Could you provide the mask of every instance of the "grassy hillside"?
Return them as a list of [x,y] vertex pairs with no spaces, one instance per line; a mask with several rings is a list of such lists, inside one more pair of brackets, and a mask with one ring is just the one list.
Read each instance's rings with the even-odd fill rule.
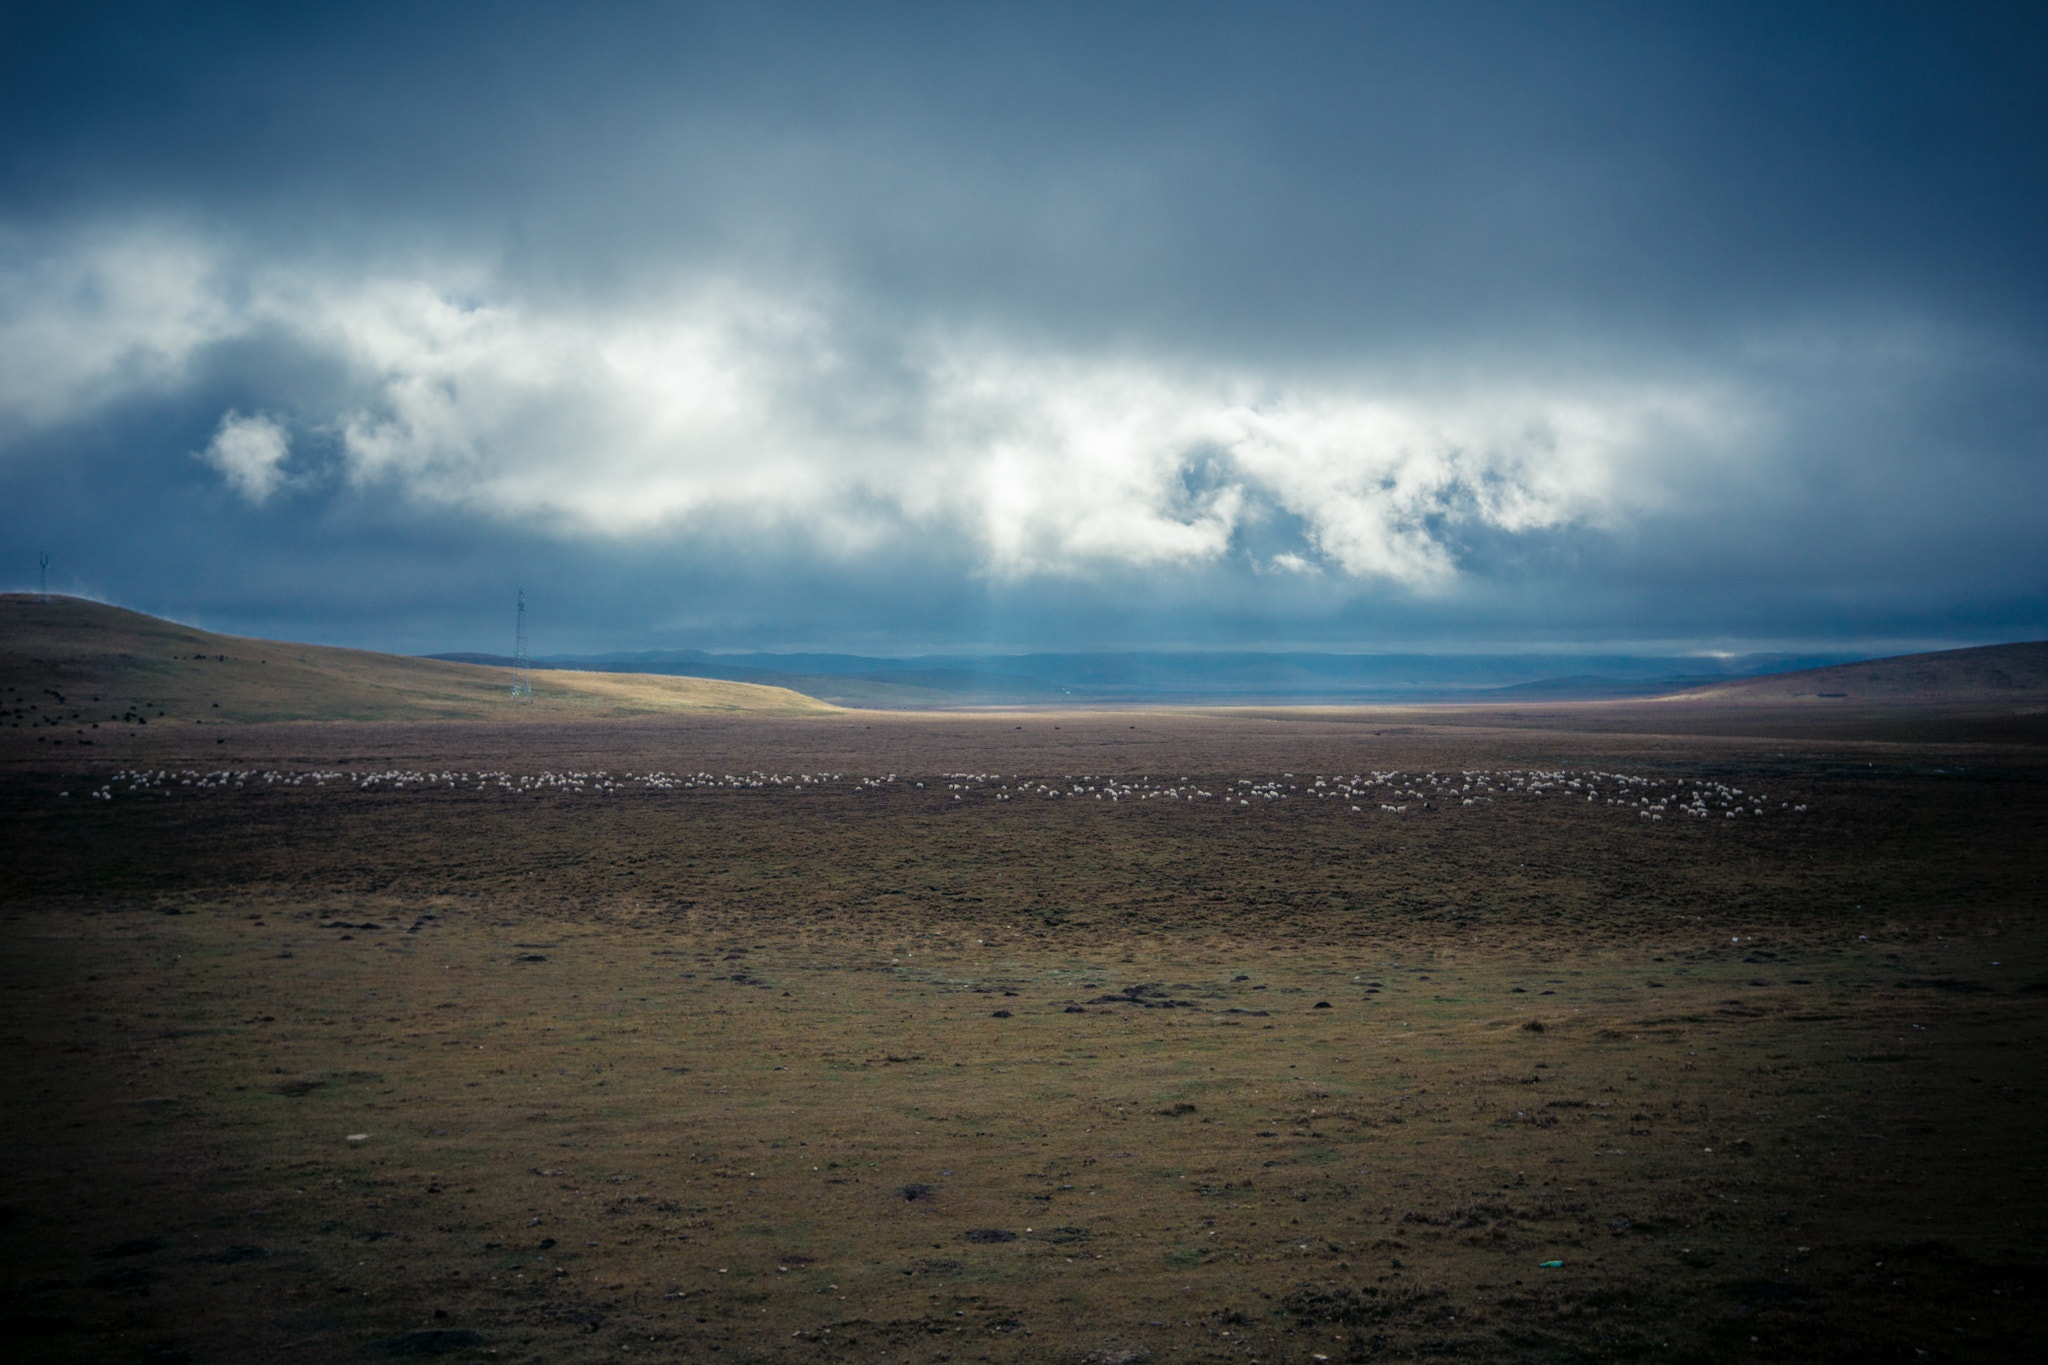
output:
[[1740,680],[1678,694],[1665,700],[1714,701],[1738,704],[1796,704],[1820,706],[1862,703],[1955,704],[1988,703],[2048,704],[2048,640],[1923,653]]
[[0,594],[0,727],[62,729],[175,724],[350,720],[554,720],[692,712],[779,714],[823,713],[832,708],[789,690],[737,682],[617,673],[535,672],[530,704],[511,699],[511,670],[346,649],[226,636],[77,598],[57,597],[45,605],[26,594]]
[[[594,672],[632,672],[729,680],[788,689],[841,708],[920,709],[1026,705],[1055,705],[1074,700],[1064,688],[1037,678],[940,667],[866,672],[807,673],[694,661],[588,662]],[[453,653],[425,657],[502,667],[513,662],[504,655]],[[571,668],[570,664],[546,662],[533,667],[554,670]]]

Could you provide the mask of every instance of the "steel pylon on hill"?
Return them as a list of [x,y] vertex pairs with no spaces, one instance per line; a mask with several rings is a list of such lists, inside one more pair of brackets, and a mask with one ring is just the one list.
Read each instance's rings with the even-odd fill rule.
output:
[[528,643],[526,603],[523,590],[519,590],[517,601],[515,660],[517,677],[511,688],[511,696],[516,700],[531,701],[530,664]]

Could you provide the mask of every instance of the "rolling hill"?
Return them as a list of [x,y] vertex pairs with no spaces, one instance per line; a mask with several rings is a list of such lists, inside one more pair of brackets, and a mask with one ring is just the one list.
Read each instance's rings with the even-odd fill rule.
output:
[[515,701],[509,694],[514,674],[503,668],[221,635],[92,601],[59,596],[44,604],[30,594],[0,594],[0,729],[72,731],[125,726],[299,721],[548,720],[686,713],[823,714],[832,707],[787,689],[740,682],[677,677],[553,670],[534,673],[532,702]]
[[[622,661],[598,659],[534,661],[534,669],[573,670],[581,664],[594,673],[639,673],[739,681],[787,689],[839,707],[890,709],[970,708],[987,706],[1054,705],[1072,699],[1062,688],[1035,678],[950,668],[906,668],[883,671],[810,673],[692,661]],[[425,657],[503,667],[513,662],[501,654],[447,653]]]
[[2009,703],[2048,705],[2048,640],[1914,654],[1736,680],[1672,694],[1657,700],[1669,702],[1827,706],[1883,704],[1947,705]]
[[[785,687],[840,706],[891,709],[970,709],[990,706],[1187,705],[1376,705],[1459,701],[1600,700],[1651,697],[1757,675],[1853,662],[1853,654],[1754,654],[1711,657],[1544,654],[1471,655],[1130,651],[903,657],[820,654],[709,654],[695,650],[661,650],[580,656],[558,655],[535,661],[537,667],[714,678]],[[426,657],[503,666],[512,660],[495,654],[437,653]]]

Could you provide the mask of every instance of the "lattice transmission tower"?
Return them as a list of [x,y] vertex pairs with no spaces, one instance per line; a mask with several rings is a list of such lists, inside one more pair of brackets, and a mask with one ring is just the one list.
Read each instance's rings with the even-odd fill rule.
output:
[[524,592],[520,589],[517,600],[515,659],[517,677],[511,689],[511,695],[515,700],[530,701],[532,697],[528,641],[526,605]]
[[45,604],[49,603],[50,599],[47,588],[47,570],[50,558],[47,551],[39,551],[39,585],[37,601]]

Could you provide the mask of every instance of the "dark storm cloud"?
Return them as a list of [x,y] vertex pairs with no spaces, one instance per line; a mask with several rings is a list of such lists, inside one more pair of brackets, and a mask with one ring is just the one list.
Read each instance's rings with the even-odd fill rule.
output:
[[2046,298],[2035,254],[2048,235],[2041,24],[2022,8],[1454,6],[602,9],[494,5],[293,10],[125,6],[9,18],[0,106],[0,462],[8,543],[57,542],[82,587],[221,623],[411,646],[478,644],[460,624],[516,578],[587,604],[573,649],[669,642],[905,648],[1115,644],[1986,639],[2042,631]]

